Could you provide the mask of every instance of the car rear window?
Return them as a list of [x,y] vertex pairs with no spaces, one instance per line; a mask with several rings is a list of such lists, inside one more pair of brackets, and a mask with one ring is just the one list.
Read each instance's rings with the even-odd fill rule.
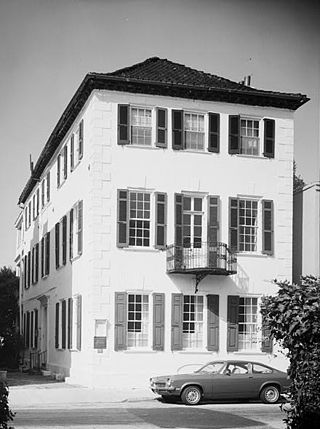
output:
[[268,374],[272,373],[272,369],[269,368],[263,365],[257,364],[253,364],[253,365],[252,369],[253,373]]

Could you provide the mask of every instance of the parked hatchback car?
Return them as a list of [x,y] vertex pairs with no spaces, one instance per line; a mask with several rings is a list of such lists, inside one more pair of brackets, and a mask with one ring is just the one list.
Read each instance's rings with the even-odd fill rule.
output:
[[186,405],[197,405],[203,399],[237,399],[241,398],[252,399],[256,399],[260,398],[262,402],[270,404],[276,403],[279,399],[281,394],[286,392],[290,384],[290,380],[286,373],[266,365],[256,362],[248,361],[222,360],[207,363],[199,369],[192,373],[153,377],[150,380],[150,387],[153,392],[162,396],[164,400],[181,399]]

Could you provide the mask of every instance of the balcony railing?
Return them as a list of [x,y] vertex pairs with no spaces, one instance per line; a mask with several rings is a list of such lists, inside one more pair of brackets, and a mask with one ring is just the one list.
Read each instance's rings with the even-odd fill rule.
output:
[[236,274],[237,270],[237,259],[235,253],[230,251],[226,244],[220,242],[213,244],[204,242],[186,247],[171,245],[167,247],[167,273],[184,273],[197,274],[201,272],[208,274],[223,275],[227,275]]

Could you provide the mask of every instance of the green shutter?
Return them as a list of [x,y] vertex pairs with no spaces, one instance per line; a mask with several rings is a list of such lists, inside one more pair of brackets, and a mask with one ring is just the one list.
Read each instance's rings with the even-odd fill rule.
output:
[[153,296],[153,350],[157,350],[164,351],[164,343],[165,321],[165,293],[154,293]]
[[60,241],[59,237],[60,233],[60,225],[61,224],[57,223],[55,225],[55,254],[56,270],[60,265],[60,256],[59,252],[60,248]]
[[73,207],[70,211],[69,224],[69,257],[71,261],[73,258],[73,237],[74,229],[73,231],[74,225],[74,210]]
[[262,200],[262,219],[263,217],[262,228],[263,231],[262,236],[262,253],[269,255],[273,255],[274,251],[274,228],[273,223],[274,225],[273,214],[274,210],[273,209],[273,200]]
[[115,332],[114,345],[115,351],[123,350],[127,350],[127,294],[124,292],[115,292]]
[[68,171],[67,172],[68,161],[67,156],[68,158],[68,148],[66,144],[63,151],[64,155],[64,179],[67,179]]
[[83,296],[79,295],[77,297],[77,327],[76,340],[76,344],[77,350],[81,351],[82,341],[82,297]]
[[81,255],[83,251],[83,202],[82,200],[78,202],[78,208],[77,206],[78,212],[78,218],[77,241],[78,246],[77,251],[78,255]]
[[129,109],[129,105],[118,104],[118,145],[125,145],[130,143],[130,123],[130,119],[129,115],[130,113]]
[[[42,237],[41,242],[41,277],[44,277],[45,273],[44,263],[45,259],[44,250],[44,237]],[[26,260],[26,257],[25,258]]]
[[73,302],[72,298],[69,298],[68,301],[68,317],[67,336],[67,345],[68,349],[72,349],[72,333],[73,315]]
[[238,325],[239,303],[239,296],[228,296],[227,319],[227,352],[233,352],[238,350]]
[[62,345],[62,349],[65,349],[66,347],[66,302],[64,299],[62,302],[62,312],[61,316],[62,320],[61,319],[62,331],[62,336],[61,341]]
[[236,154],[240,152],[240,116],[238,115],[230,115],[229,118],[229,154]]
[[66,214],[63,218],[62,223],[62,261],[63,265],[66,265],[67,255],[67,218]]
[[79,147],[79,160],[82,159],[83,155],[84,141],[84,122],[82,119],[79,124],[79,143],[78,141]]
[[61,181],[60,183],[61,178],[60,180],[61,164],[61,155],[59,154],[57,158],[57,188],[61,187],[60,186]]
[[48,275],[49,275],[50,271],[50,232],[51,231],[47,232],[47,233],[45,237],[46,241],[45,252],[46,250],[45,267],[45,274]]
[[34,347],[37,348],[38,348],[38,311],[36,308],[34,311]]
[[167,109],[160,108],[156,108],[156,145],[157,147],[166,148],[167,146]]
[[184,142],[183,111],[181,110],[172,110],[172,148],[176,150],[180,150],[184,148]]
[[207,328],[207,349],[210,351],[219,351],[219,295],[207,295],[207,307],[208,311]]
[[128,190],[118,189],[118,216],[117,223],[118,221],[117,230],[117,247],[128,247],[129,243],[129,221],[128,217],[129,205],[128,198],[129,200],[129,194]]
[[175,239],[174,260],[175,268],[180,268],[183,264],[183,208],[183,195],[176,193],[175,196]]
[[71,135],[70,144],[70,171],[72,172],[74,168],[74,134]]
[[47,202],[51,201],[50,200],[50,172],[48,172],[46,177],[47,193]]
[[238,251],[238,218],[239,206],[238,199],[234,198],[229,198],[229,245],[230,249],[234,252]]
[[209,112],[208,119],[209,119],[208,142],[208,151],[210,152],[219,153],[220,149],[220,114],[214,113]]
[[273,349],[273,341],[270,330],[266,323],[265,319],[263,317],[262,322],[262,334],[261,351],[265,353],[272,353]]
[[264,119],[264,155],[265,157],[274,158],[275,154],[275,120],[269,119]]
[[171,324],[171,350],[182,350],[183,346],[183,340],[182,336],[183,332],[183,294],[172,294],[172,301]]
[[59,348],[59,303],[56,303],[55,312],[55,348]]
[[219,211],[220,201],[219,196],[208,196],[208,218],[207,235],[208,257],[208,261],[209,267],[217,267],[218,263],[217,255],[218,257],[217,251],[218,251],[217,247],[219,240],[219,219],[220,215]]
[[35,264],[35,282],[37,283],[39,279],[39,243],[37,243],[36,246],[35,259],[36,257]]
[[162,249],[166,249],[166,243],[167,221],[167,193],[160,193],[156,192],[155,195],[156,204],[155,217],[155,248]]

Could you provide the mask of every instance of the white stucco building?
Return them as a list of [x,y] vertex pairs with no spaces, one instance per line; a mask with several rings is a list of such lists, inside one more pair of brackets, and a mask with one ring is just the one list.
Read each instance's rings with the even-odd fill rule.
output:
[[272,279],[292,279],[292,206],[293,112],[308,100],[306,96],[259,90],[158,58],[151,58],[142,63],[107,74],[88,73],[73,97],[48,140],[19,199],[22,212],[16,223],[18,233],[17,264],[20,268],[21,318],[27,352],[25,356],[35,365],[40,363],[53,373],[62,374],[68,381],[91,385],[112,384],[117,380],[140,380],[144,384],[150,375],[175,371],[184,364],[201,363],[221,357],[241,356],[280,366],[285,364],[273,352],[270,338],[263,330],[259,307],[261,296],[277,292]]

